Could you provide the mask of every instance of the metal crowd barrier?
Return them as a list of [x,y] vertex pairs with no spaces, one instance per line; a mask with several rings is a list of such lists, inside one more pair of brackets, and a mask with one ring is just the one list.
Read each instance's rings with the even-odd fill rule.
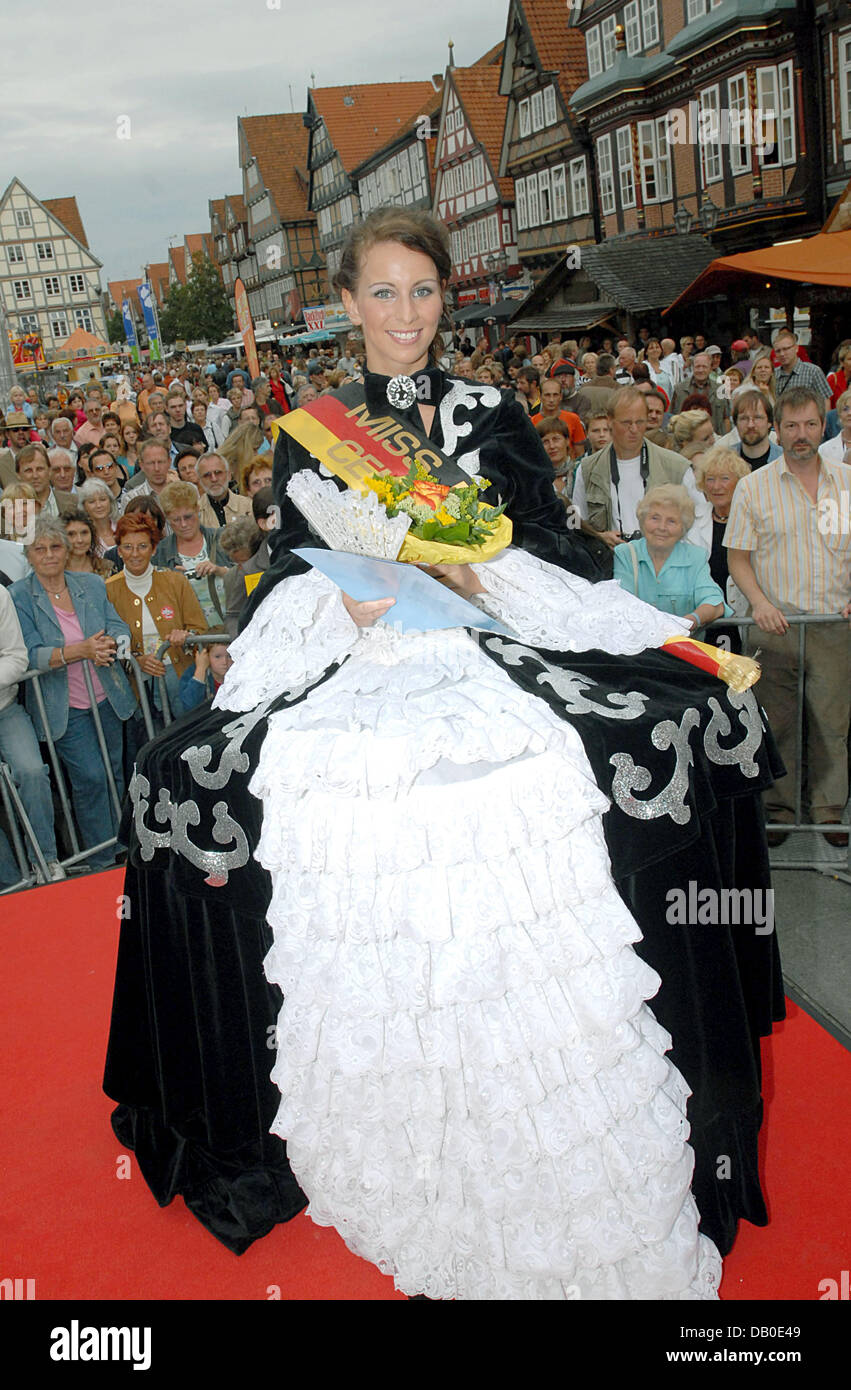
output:
[[[209,645],[229,645],[233,639],[226,633],[206,633],[190,633],[186,643],[186,647]],[[173,721],[175,716],[170,706],[165,676],[156,677],[162,710],[163,720],[166,727]],[[154,654],[157,660],[162,661],[171,644],[164,640],[159,646]]]
[[[838,614],[816,615],[786,615],[786,620],[792,629],[797,629],[797,680],[795,726],[795,762],[793,770],[795,793],[795,818],[793,823],[766,821],[768,831],[779,831],[797,834],[808,832],[818,834],[827,829],[832,833],[848,833],[849,844],[845,857],[844,871],[838,871],[838,861],[831,863],[823,859],[788,860],[769,854],[771,868],[787,870],[810,869],[851,884],[851,823],[848,818],[847,803],[841,822],[827,827],[820,827],[802,819],[804,759],[803,728],[804,718],[804,665],[807,629],[811,626],[845,624],[849,621]],[[707,625],[705,629],[738,627],[744,629],[758,626],[752,617],[720,618]],[[753,689],[759,699],[759,683]],[[793,640],[791,631],[786,640]]]

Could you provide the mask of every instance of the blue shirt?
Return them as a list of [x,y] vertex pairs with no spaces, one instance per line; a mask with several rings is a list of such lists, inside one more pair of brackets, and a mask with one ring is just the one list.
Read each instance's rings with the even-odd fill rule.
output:
[[[726,604],[721,590],[709,572],[709,555],[703,548],[684,541],[677,542],[657,575],[644,537],[615,547],[614,554],[614,577],[624,589],[661,611],[681,616],[693,612],[702,603],[723,604],[725,617],[732,617],[732,609]],[[637,563],[638,582],[636,586],[633,555]]]

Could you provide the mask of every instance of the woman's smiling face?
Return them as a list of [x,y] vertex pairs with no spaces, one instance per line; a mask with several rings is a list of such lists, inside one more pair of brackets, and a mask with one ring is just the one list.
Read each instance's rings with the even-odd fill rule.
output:
[[352,322],[362,327],[366,342],[369,370],[385,375],[410,374],[427,366],[429,349],[436,335],[443,308],[443,294],[436,267],[428,255],[391,241],[377,243],[367,251],[361,262],[359,281],[354,295],[343,288],[342,299]]

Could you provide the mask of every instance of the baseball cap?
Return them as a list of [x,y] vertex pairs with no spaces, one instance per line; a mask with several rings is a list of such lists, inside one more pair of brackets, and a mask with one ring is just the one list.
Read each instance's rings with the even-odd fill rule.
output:
[[577,368],[575,363],[570,359],[564,359],[552,367],[549,374],[552,377],[563,375],[575,375]]
[[731,347],[732,350],[743,351],[748,351],[748,345],[744,339],[738,339],[732,342]]
[[705,353],[709,355],[718,354],[720,355],[722,353],[722,349],[718,346],[713,344],[714,345],[707,346],[704,350]]

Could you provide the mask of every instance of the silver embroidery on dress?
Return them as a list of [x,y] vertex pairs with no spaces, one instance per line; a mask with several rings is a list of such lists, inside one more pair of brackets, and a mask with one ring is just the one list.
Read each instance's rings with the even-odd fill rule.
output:
[[738,765],[743,775],[752,778],[758,774],[759,766],[752,756],[762,743],[763,735],[762,723],[756,699],[751,691],[738,693],[731,690],[727,694],[728,701],[738,712],[739,721],[746,731],[744,739],[731,748],[723,748],[719,745],[718,736],[727,737],[731,732],[731,721],[715,697],[710,697],[708,703],[712,713],[712,718],[704,734],[704,747],[709,760],[720,765]]
[[242,744],[247,735],[266,714],[272,702],[271,698],[223,727],[222,731],[229,739],[222,752],[218,766],[213,773],[207,770],[212,754],[211,744],[190,747],[179,755],[188,765],[193,779],[197,784],[211,790],[221,789],[227,784],[233,772],[243,773],[249,770],[249,757],[242,750]]
[[696,708],[690,706],[684,712],[679,725],[671,720],[660,721],[651,732],[651,741],[656,748],[663,751],[673,746],[676,756],[676,765],[670,781],[657,795],[645,801],[636,799],[632,792],[648,790],[652,780],[649,769],[635,763],[630,754],[616,753],[608,760],[617,769],[612,784],[612,796],[622,811],[636,819],[648,820],[668,815],[677,824],[684,825],[691,819],[691,812],[685,801],[689,783],[689,770],[693,763],[693,755],[689,743],[691,730],[700,724],[700,714]]
[[200,825],[201,815],[197,803],[190,798],[176,806],[168,789],[161,787],[153,814],[158,823],[171,825],[167,831],[153,831],[145,823],[145,816],[149,808],[150,783],[142,774],[134,773],[129,788],[133,809],[133,817],[142,859],[147,862],[152,859],[156,850],[170,848],[210,876],[206,880],[212,887],[227,884],[229,872],[244,866],[249,858],[249,843],[244,830],[229,814],[226,802],[220,801],[213,806],[214,824],[211,838],[222,847],[233,842],[233,848],[227,851],[203,850],[192,842],[187,832],[187,827]]
[[629,720],[641,717],[649,696],[636,691],[610,693],[606,696],[607,704],[601,704],[587,698],[584,692],[596,685],[592,679],[574,671],[553,666],[542,658],[540,654],[525,647],[508,643],[497,637],[486,639],[485,646],[500,655],[507,665],[520,666],[524,658],[531,658],[546,670],[537,677],[538,684],[548,684],[565,702],[567,711],[572,714],[597,714],[610,719]]
[[455,424],[454,413],[458,407],[463,406],[471,410],[477,409],[480,404],[486,407],[497,407],[502,399],[502,394],[498,388],[484,384],[470,382],[465,380],[452,378],[450,387],[439,406],[440,419],[443,436],[443,452],[450,456],[454,455],[458,440],[467,437],[472,431],[472,421]]

